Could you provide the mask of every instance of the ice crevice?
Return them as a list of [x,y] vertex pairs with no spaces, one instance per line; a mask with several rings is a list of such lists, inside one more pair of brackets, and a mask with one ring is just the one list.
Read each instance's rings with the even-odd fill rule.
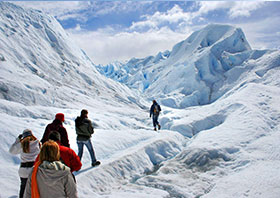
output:
[[76,176],[78,179],[79,184],[78,188],[84,186],[89,186],[88,183],[93,187],[88,190],[94,193],[102,194],[106,194],[112,192],[114,188],[118,188],[125,184],[134,184],[138,179],[146,176],[155,172],[160,168],[160,164],[165,161],[173,158],[179,153],[180,153],[185,144],[185,138],[178,133],[171,132],[165,131],[164,137],[155,138],[145,141],[139,145],[132,146],[125,151],[123,156],[116,157],[112,157],[113,161],[108,160],[103,162],[101,166],[96,168],[83,171],[77,172]]
[[218,113],[201,118],[199,118],[192,120],[188,122],[188,121],[183,122],[182,119],[177,120],[172,118],[173,117],[163,117],[162,120],[162,124],[163,128],[166,128],[170,130],[178,132],[184,136],[188,138],[191,138],[202,131],[215,128],[224,123],[226,117],[223,113],[219,112]]

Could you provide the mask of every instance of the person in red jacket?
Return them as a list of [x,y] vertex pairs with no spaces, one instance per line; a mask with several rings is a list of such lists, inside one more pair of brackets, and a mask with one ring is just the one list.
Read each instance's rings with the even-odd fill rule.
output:
[[[70,148],[66,147],[61,145],[60,140],[61,138],[59,132],[55,131],[51,131],[51,132],[49,135],[48,140],[52,140],[56,142],[59,146],[60,150],[60,159],[62,162],[63,163],[71,169],[71,172],[77,171],[81,169],[82,165],[82,164],[79,157],[75,152],[75,151]],[[35,162],[36,162],[39,160],[38,156]]]
[[61,142],[60,140],[61,145],[68,147],[70,147],[68,136],[68,134],[66,130],[63,125],[64,119],[64,114],[62,113],[57,113],[55,117],[55,119],[52,123],[48,124],[46,128],[43,136],[41,140],[42,144],[48,140],[49,134],[52,132],[50,131],[55,131],[59,132],[59,133],[61,137]]

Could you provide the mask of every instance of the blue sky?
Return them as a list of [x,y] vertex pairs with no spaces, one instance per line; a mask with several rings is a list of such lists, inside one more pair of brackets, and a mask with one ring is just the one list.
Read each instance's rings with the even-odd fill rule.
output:
[[151,55],[156,55],[159,51],[171,50],[175,44],[187,38],[192,32],[201,28],[210,23],[220,23],[233,25],[242,28],[250,44],[253,49],[280,49],[280,1],[171,1],[55,1],[47,2],[43,1],[29,2],[15,2],[23,7],[30,7],[41,10],[56,17],[56,18],[73,39],[88,55],[95,64],[106,64],[115,61],[123,61],[134,57],[141,58]]

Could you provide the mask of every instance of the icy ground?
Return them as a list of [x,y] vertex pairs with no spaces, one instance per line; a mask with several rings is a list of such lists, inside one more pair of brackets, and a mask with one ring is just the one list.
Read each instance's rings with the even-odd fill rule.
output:
[[[280,109],[278,100],[280,91],[279,66],[267,70],[263,76],[259,77],[256,73],[260,68],[255,68],[243,74],[240,80],[233,89],[224,96],[212,104],[184,109],[174,109],[162,106],[163,111],[160,120],[164,130],[157,132],[152,130],[151,121],[148,117],[148,104],[146,110],[123,106],[115,107],[108,105],[101,106],[92,99],[89,104],[90,117],[97,125],[92,141],[98,158],[103,164],[99,167],[90,169],[90,158],[86,151],[83,160],[83,169],[76,174],[79,197],[158,197],[262,197],[277,198],[280,193],[279,183],[280,153],[279,143],[280,137],[279,129]],[[37,137],[41,138],[45,125],[52,120],[34,116],[62,112],[67,116],[65,125],[69,134],[71,147],[76,151],[74,124],[74,119],[79,113],[79,109],[64,108],[64,109],[35,106],[27,107],[7,102],[1,104],[9,107],[9,111],[20,113],[27,110],[31,113],[20,116],[10,116],[5,113],[1,113],[1,156],[2,160],[1,175],[1,188],[6,190],[1,192],[1,197],[16,197],[19,184],[17,172],[20,159],[7,153],[8,147],[21,130],[27,126],[32,129]],[[272,59],[265,58],[268,63]]]
[[[103,163],[98,167],[91,169],[89,155],[86,149],[82,161],[83,165],[81,170],[75,173],[79,197],[84,198],[100,197],[113,198],[129,197],[138,198],[196,198],[200,197],[219,198],[245,197],[256,198],[278,198],[280,194],[280,150],[279,146],[280,136],[279,126],[280,118],[280,52],[268,50],[251,50],[241,30],[227,25],[210,25],[174,47],[172,52],[159,53],[153,64],[143,65],[135,72],[142,75],[130,76],[134,71],[128,71],[130,81],[134,87],[143,88],[143,84],[148,83],[147,92],[140,89],[135,91],[98,73],[96,67],[80,49],[75,45],[57,21],[52,17],[38,11],[26,10],[8,3],[0,2],[0,118],[0,198],[17,198],[19,188],[19,179],[17,171],[20,163],[19,156],[8,154],[8,149],[18,135],[26,128],[32,129],[36,137],[41,139],[46,125],[54,120],[54,115],[59,112],[64,113],[66,117],[65,126],[69,135],[71,148],[77,151],[74,121],[83,107],[89,110],[89,117],[95,124],[95,132],[92,139],[97,158]],[[163,109],[159,119],[163,130],[154,131],[149,117],[150,97],[146,94],[153,89]],[[141,79],[153,69],[159,69],[142,82]],[[191,64],[187,65],[186,52],[189,57],[194,52]],[[174,64],[166,65],[175,60]],[[196,87],[201,91],[196,93]]]

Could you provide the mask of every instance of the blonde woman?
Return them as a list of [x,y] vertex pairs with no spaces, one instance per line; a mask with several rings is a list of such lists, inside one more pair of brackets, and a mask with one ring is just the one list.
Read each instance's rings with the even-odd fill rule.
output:
[[40,143],[38,139],[33,135],[31,130],[29,129],[25,129],[22,134],[19,135],[11,146],[9,150],[10,153],[15,154],[20,154],[21,164],[19,170],[19,174],[21,182],[20,189],[19,197],[22,198],[23,196],[27,180],[30,173],[34,164],[34,162],[40,151]]
[[30,174],[27,182],[25,191],[24,198],[49,198],[56,197],[63,198],[61,197],[70,198],[77,198],[77,191],[75,182],[70,170],[70,168],[63,164],[60,160],[60,153],[59,146],[54,140],[49,140],[44,143],[41,149],[39,156],[39,162],[35,163],[32,173]]

